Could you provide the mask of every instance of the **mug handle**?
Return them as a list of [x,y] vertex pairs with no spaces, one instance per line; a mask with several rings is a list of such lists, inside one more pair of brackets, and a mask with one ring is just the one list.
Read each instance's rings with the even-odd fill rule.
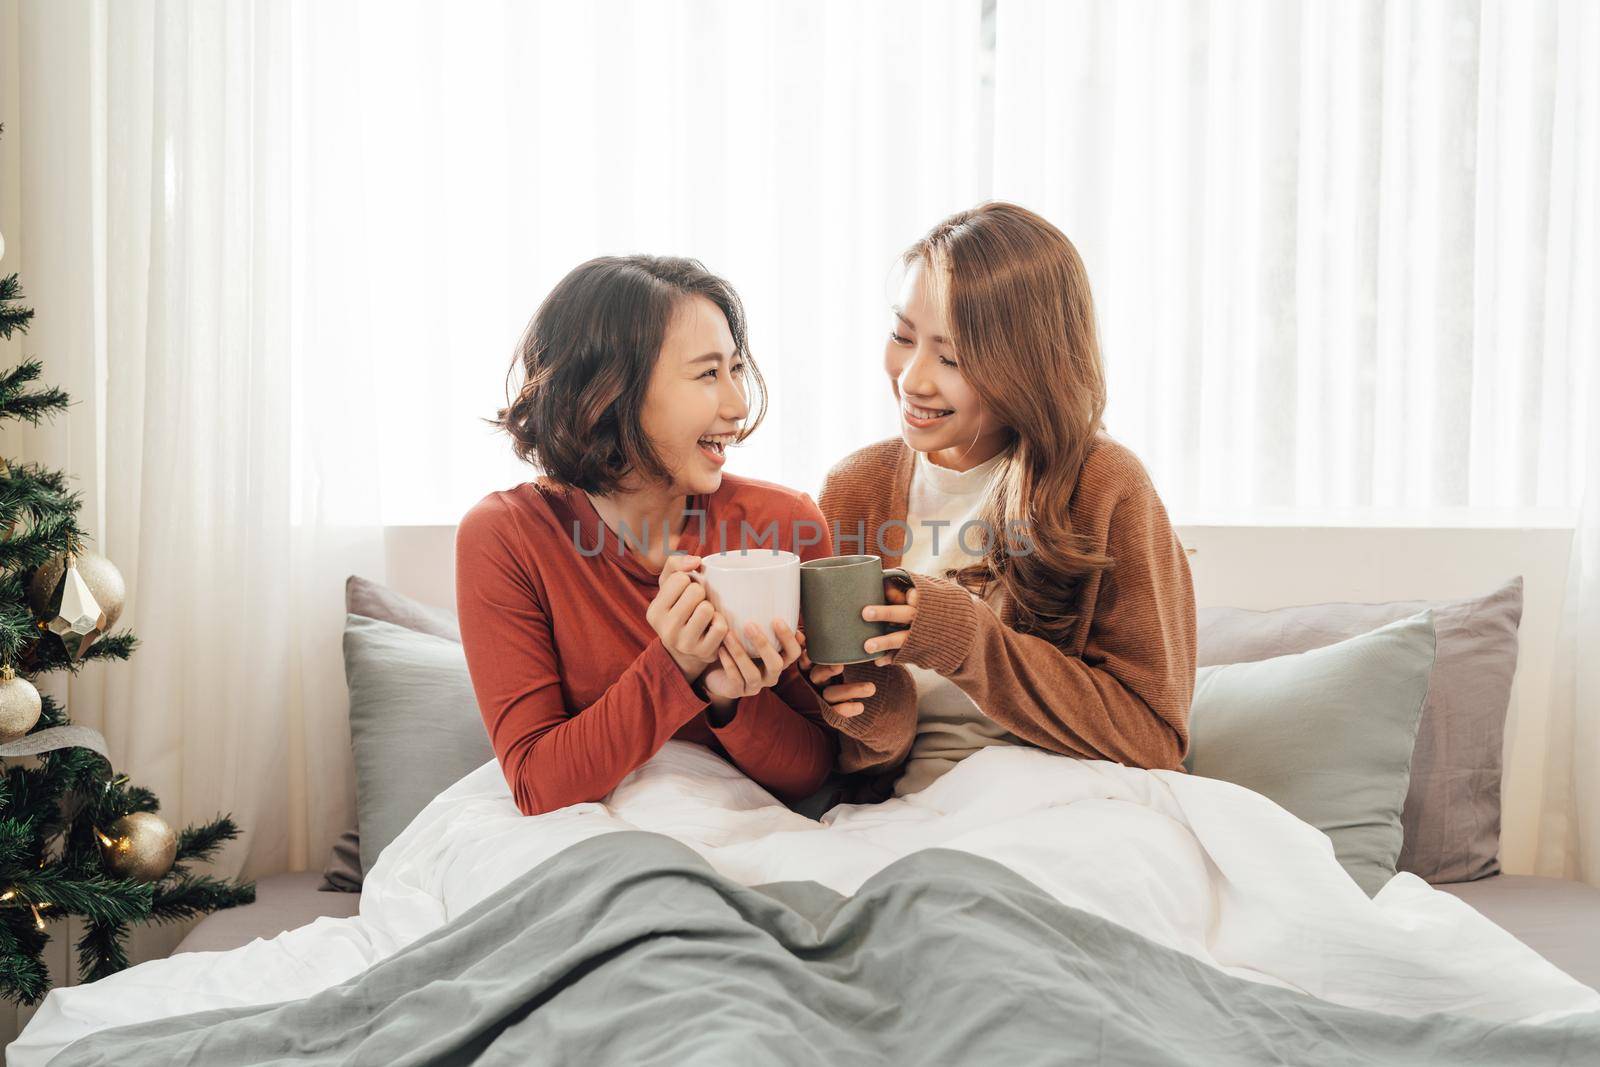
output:
[[908,571],[903,568],[896,567],[882,570],[882,577],[887,580],[894,580],[898,582],[908,591],[915,586]]
[[[914,586],[910,574],[903,568],[896,567],[884,569],[882,575],[884,579],[894,581],[901,585],[908,593]],[[878,624],[887,632],[893,632],[905,629],[901,624],[887,623]]]
[[[914,588],[914,584],[908,571],[903,568],[896,567],[883,570],[882,575],[884,579],[894,581],[902,587],[904,591],[908,592]],[[886,623],[884,625],[896,630],[904,628],[896,624]]]

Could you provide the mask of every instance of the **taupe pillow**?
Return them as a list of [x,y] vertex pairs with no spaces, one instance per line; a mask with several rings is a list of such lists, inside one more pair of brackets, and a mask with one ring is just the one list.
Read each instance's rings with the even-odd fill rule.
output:
[[460,643],[461,639],[458,622],[455,613],[423,604],[388,587],[356,575],[350,575],[346,584],[346,612],[386,622],[408,629],[430,634]]
[[1405,601],[1374,604],[1330,603],[1257,611],[1234,608],[1207,608],[1198,613],[1198,661],[1201,666],[1254,661],[1320,648],[1429,608],[1433,611],[1437,652],[1415,744],[1408,792],[1402,814],[1404,841],[1397,867],[1434,883],[1466,881],[1499,873],[1502,758],[1505,722],[1518,651],[1517,633],[1522,610],[1523,582],[1518,576],[1487,596],[1449,601]]
[[324,870],[319,890],[359,893],[362,889],[363,877],[360,861],[358,828],[354,826],[345,830],[333,845]]
[[[408,629],[460,642],[459,627],[454,613],[426,605],[379,583],[351,574],[346,583],[346,612],[386,622]],[[363,877],[360,856],[360,835],[358,826],[351,826],[343,832],[331,849],[323,874],[320,889],[360,893]]]
[[1426,610],[1368,633],[1314,650],[1259,661],[1199,668],[1190,716],[1191,747],[1183,764],[1194,774],[1233,782],[1266,796],[1329,836],[1338,862],[1370,897],[1394,876],[1402,841],[1401,810],[1407,792],[1414,741],[1434,659],[1434,630]]

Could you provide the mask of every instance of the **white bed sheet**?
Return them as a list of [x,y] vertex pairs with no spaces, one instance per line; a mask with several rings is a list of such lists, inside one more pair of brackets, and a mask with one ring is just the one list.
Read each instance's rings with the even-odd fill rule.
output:
[[871,806],[840,805],[817,822],[793,813],[723,760],[700,746],[672,741],[605,799],[534,817],[519,814],[498,763],[489,761],[435,798],[385,851],[366,879],[358,916],[318,920],[227,952],[195,952],[143,963],[95,983],[53,990],[7,1054],[10,1067],[40,1067],[71,1041],[103,1028],[205,1009],[297,999],[344,981],[460,914],[565,846],[598,834],[633,828],[666,834],[693,848],[724,874],[743,884],[810,879],[847,894],[888,863],[922,847],[961,849],[1000,862],[1068,904],[1093,912],[1239,977],[1291,988],[1338,1003],[1402,1015],[1452,1011],[1498,1021],[1534,1022],[1600,1008],[1600,995],[1566,975],[1460,900],[1402,872],[1370,900],[1338,866],[1327,837],[1258,794],[1219,780],[1062,757],[1031,748],[995,747],[976,753],[921,793]]

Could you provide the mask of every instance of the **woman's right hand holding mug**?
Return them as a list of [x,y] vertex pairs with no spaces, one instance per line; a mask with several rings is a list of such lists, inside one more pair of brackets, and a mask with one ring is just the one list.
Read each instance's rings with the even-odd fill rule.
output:
[[658,591],[648,607],[646,618],[689,683],[693,683],[709,667],[719,662],[717,652],[728,630],[727,622],[706,597],[704,586],[691,578],[690,573],[701,565],[701,557],[690,555],[668,557],[658,577]]
[[[876,693],[875,684],[868,682],[831,685],[820,689],[821,694],[831,707],[834,713],[846,718],[857,716],[865,710],[862,701]],[[842,675],[845,666],[841,664],[813,664],[802,649],[799,660],[801,668],[806,671],[813,685],[820,687],[829,679]]]
[[[867,709],[867,705],[861,703],[878,691],[878,687],[867,681],[851,681],[842,685],[831,685],[821,689],[822,698],[830,704],[838,717],[852,718]],[[845,672],[845,664],[811,664],[802,652],[802,669],[811,669],[811,685],[821,686],[824,682]]]

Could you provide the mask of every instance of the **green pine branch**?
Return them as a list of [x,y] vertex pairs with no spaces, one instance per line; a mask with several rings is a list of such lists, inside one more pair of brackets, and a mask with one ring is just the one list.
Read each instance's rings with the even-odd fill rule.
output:
[[42,788],[46,784],[37,770],[20,766],[8,766],[6,770],[6,787],[8,794],[8,802],[5,812],[7,818],[41,818],[47,810],[59,804],[59,798]]
[[23,818],[8,818],[0,822],[0,871],[27,864],[36,851],[37,833],[34,821]]
[[120,630],[100,638],[79,659],[74,659],[61,638],[52,633],[41,633],[40,638],[33,647],[34,657],[25,664],[28,674],[40,674],[63,669],[75,676],[89,662],[107,659],[127,660],[137,647],[138,640],[130,630]]
[[[33,732],[43,729],[68,724],[70,720],[65,711],[55,699],[48,694],[41,694],[41,701],[42,707],[40,719]],[[0,801],[0,810],[3,810],[3,801]]]
[[107,921],[91,921],[77,943],[80,981],[91,982],[126,969],[130,962],[123,947],[123,941],[128,931],[127,924]]
[[135,786],[128,789],[126,793],[125,812],[130,813],[135,811],[155,813],[159,811],[159,800],[152,791],[144,787]]
[[77,872],[64,871],[57,865],[45,865],[32,871],[20,870],[11,873],[10,887],[22,903],[49,903],[64,911],[106,921],[132,922],[149,916],[154,896],[152,883],[131,879],[110,877],[100,874],[85,877]]
[[[51,561],[64,552],[73,543],[81,544],[87,539],[72,512],[49,512],[32,518],[30,526],[0,543],[0,566],[12,572],[31,572]],[[0,510],[0,521],[7,525],[16,518]],[[77,511],[75,502],[71,511]]]
[[204,826],[186,828],[179,833],[175,861],[175,865],[210,860],[223,843],[236,838],[241,831],[229,816],[222,815]]
[[0,909],[0,984],[16,1002],[32,1005],[43,999],[51,985],[49,973],[41,958],[42,946],[48,940],[33,924],[31,912],[27,909]]
[[[42,372],[42,362],[30,357],[0,376],[0,417],[23,418],[36,425],[46,416],[65,409],[70,403],[68,393],[56,387],[30,389]],[[12,275],[0,283],[0,290],[8,283],[15,290],[16,276]],[[15,309],[26,314],[19,316],[23,324],[33,315],[31,309]],[[0,302],[10,299],[0,291]]]
[[23,297],[16,273],[0,278],[0,339],[9,339],[15,331],[26,333],[34,311],[15,302]]
[[59,477],[30,461],[10,461],[5,476],[0,479],[0,513],[10,517],[26,512],[36,519],[54,513],[73,515],[78,510],[79,498]]
[[[83,797],[102,791],[107,774],[108,762],[97,752],[89,748],[71,747],[47,752],[39,756],[41,773],[49,777],[50,791],[62,796],[79,798],[71,806],[72,812],[68,819],[75,818],[83,807]],[[41,714],[41,724],[45,720]]]
[[72,490],[64,473],[44,467],[31,461],[7,460],[13,477],[23,477],[35,481],[44,488],[59,497],[68,498],[72,501],[72,512],[77,510],[79,494]]
[[209,876],[186,876],[170,884],[164,883],[157,893],[151,907],[150,918],[161,923],[181,921],[212,912],[254,902],[256,896],[254,883],[235,884]]
[[26,654],[37,641],[39,636],[32,613],[20,588],[20,583],[8,578],[0,586],[0,661],[21,665]]

